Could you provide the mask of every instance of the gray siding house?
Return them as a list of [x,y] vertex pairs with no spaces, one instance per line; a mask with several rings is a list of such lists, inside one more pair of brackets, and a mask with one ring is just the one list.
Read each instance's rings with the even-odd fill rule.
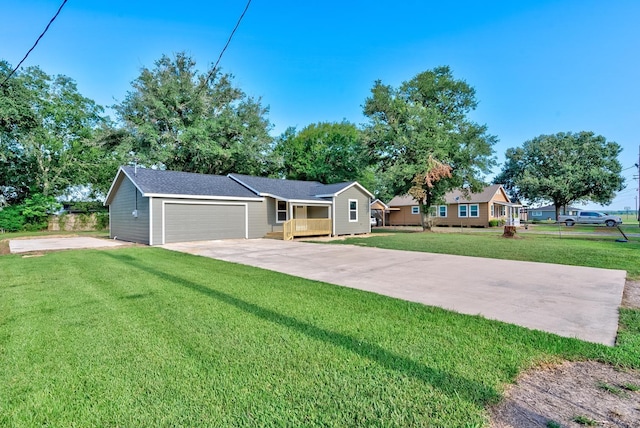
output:
[[[556,216],[556,208],[553,204],[541,207],[528,209],[528,216],[531,221],[537,220],[544,221],[557,221]],[[568,206],[570,207],[560,207],[560,212],[569,215],[575,215],[580,209],[574,207]]]
[[110,212],[110,238],[153,245],[178,242],[238,238],[251,239],[282,234],[288,224],[293,236],[307,236],[315,234],[346,235],[370,232],[370,202],[373,196],[357,182],[351,182],[326,185],[321,183],[267,178],[235,174],[224,176],[137,168],[125,166],[119,169],[105,200]]

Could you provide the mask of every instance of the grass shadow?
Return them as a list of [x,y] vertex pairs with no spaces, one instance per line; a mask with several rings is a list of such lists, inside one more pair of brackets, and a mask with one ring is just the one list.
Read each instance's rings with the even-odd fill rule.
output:
[[170,273],[159,270],[154,266],[147,265],[128,255],[115,252],[102,252],[103,256],[111,258],[164,280],[192,290],[206,296],[227,304],[261,319],[292,329],[310,338],[321,341],[327,344],[342,348],[378,364],[387,369],[399,372],[406,376],[419,380],[432,386],[452,397],[457,397],[481,407],[489,403],[495,403],[500,399],[500,395],[494,388],[472,380],[443,371],[386,350],[380,346],[346,334],[331,331],[243,300],[228,294]]

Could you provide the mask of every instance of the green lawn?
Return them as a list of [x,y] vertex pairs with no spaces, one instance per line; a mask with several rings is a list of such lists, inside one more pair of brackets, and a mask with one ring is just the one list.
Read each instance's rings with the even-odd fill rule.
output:
[[481,426],[487,422],[486,406],[499,400],[502,388],[522,370],[540,362],[560,359],[593,359],[640,368],[640,320],[634,311],[623,312],[624,329],[618,347],[610,348],[408,302],[262,270],[154,248],[129,248],[105,251],[91,250],[57,252],[30,258],[8,255],[0,258],[0,426],[370,426]]
[[[622,236],[617,228],[611,228],[600,225],[576,225],[569,227],[563,224],[551,223],[535,223],[528,225],[528,232],[547,232],[562,233],[566,232],[575,233],[596,233],[600,235],[610,235],[620,239]],[[640,229],[637,222],[635,223],[630,223],[619,225],[623,232],[632,234],[635,233],[640,233]]]
[[640,238],[634,238],[625,243],[615,242],[620,235],[597,236],[539,235],[526,232],[517,234],[522,239],[505,239],[501,237],[502,229],[492,229],[479,232],[455,233],[392,233],[391,235],[362,238],[355,237],[331,242],[337,244],[350,244],[383,248],[482,257],[573,265],[626,270],[630,279],[640,279]]

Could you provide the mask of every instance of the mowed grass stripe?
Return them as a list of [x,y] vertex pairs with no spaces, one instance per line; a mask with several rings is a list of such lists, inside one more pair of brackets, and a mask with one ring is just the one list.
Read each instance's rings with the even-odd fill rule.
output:
[[106,251],[65,251],[32,258],[0,257],[0,426],[347,426],[480,426],[486,422],[485,406],[498,400],[503,385],[532,364],[557,358],[594,358],[634,366],[633,358],[626,347],[613,349],[416,304],[267,271],[153,248],[129,248]]

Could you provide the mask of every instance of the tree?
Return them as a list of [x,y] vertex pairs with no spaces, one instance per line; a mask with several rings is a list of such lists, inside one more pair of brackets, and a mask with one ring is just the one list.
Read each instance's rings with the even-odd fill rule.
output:
[[[45,196],[57,196],[71,186],[92,184],[94,169],[103,164],[100,149],[93,144],[94,130],[106,120],[102,116],[103,109],[93,101],[84,97],[78,92],[75,82],[66,76],[49,76],[37,67],[30,67],[25,70],[17,72],[0,90],[0,189],[8,201],[16,203],[35,193],[39,193]],[[8,73],[10,66],[5,62],[0,62],[0,78]]]
[[278,140],[275,146],[275,153],[281,160],[281,172],[287,179],[318,181],[324,183],[330,183],[350,181],[358,181],[365,185],[371,180],[367,170],[369,162],[361,131],[354,124],[344,121],[339,123],[319,123],[309,125],[299,132],[292,128],[287,129]]
[[[461,188],[473,191],[479,190],[483,186],[482,174],[487,173],[495,161],[492,147],[497,141],[496,137],[488,134],[486,126],[474,123],[467,117],[468,113],[476,108],[475,90],[464,81],[455,79],[448,67],[439,67],[419,74],[396,89],[377,81],[371,91],[373,95],[365,100],[364,113],[370,120],[366,129],[367,145],[386,182],[385,187],[394,194],[405,194],[413,187],[412,194],[421,208],[423,229],[429,231],[431,223],[431,206],[443,199],[445,193],[456,188]],[[438,174],[428,183],[424,178],[437,171],[442,172],[446,166],[450,174]]]
[[273,168],[269,156],[272,139],[269,135],[270,123],[265,117],[269,109],[261,106],[260,101],[247,96],[239,89],[231,86],[231,76],[217,71],[205,75],[197,73],[194,61],[184,53],[178,53],[174,59],[164,56],[156,62],[154,69],[143,68],[139,77],[132,83],[133,87],[122,103],[114,107],[127,133],[120,136],[121,144],[134,152],[142,164],[177,170],[214,174],[226,174],[232,172],[267,176]]
[[623,149],[616,143],[608,141],[603,136],[584,131],[577,133],[558,133],[554,135],[541,135],[524,143],[522,147],[507,149],[506,154],[506,161],[500,174],[493,181],[504,184],[510,193],[533,203],[545,201],[552,201],[556,209],[556,217],[560,212],[560,208],[576,202],[596,202],[604,205],[610,203],[616,193],[624,188],[624,179],[621,174],[622,167],[617,157]]

